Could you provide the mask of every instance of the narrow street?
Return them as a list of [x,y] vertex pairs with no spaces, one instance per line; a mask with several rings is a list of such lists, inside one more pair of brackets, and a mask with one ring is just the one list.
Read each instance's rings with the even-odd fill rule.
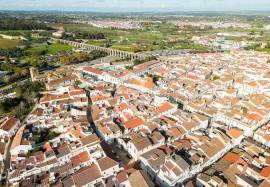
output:
[[[101,139],[101,145],[107,156],[121,163],[121,165],[125,165],[130,162],[131,158],[129,157],[127,152],[124,150],[119,148],[116,143],[113,143],[109,144],[102,139],[102,137],[98,137]],[[87,115],[88,121],[93,132],[94,133],[99,134],[96,132],[96,128],[92,117],[92,101],[90,96],[91,90],[87,89],[86,89],[88,100],[88,106]]]

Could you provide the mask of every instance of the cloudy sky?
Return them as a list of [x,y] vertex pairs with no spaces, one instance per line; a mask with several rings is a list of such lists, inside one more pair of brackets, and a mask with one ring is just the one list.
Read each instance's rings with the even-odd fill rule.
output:
[[270,10],[270,0],[0,0],[0,10],[73,10],[88,11],[111,12],[115,12],[132,11],[136,12],[141,11],[229,11],[252,10]]

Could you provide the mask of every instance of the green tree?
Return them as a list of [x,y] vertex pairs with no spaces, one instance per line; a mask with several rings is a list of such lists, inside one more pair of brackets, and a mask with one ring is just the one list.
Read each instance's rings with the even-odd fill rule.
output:
[[22,97],[25,90],[23,89],[21,88],[23,87],[16,87],[14,90],[15,93],[16,91],[16,96],[18,97]]
[[249,34],[251,35],[255,35],[255,31],[253,29]]
[[24,116],[27,112],[26,110],[25,112],[26,105],[25,101],[21,101],[18,106],[13,109],[15,110],[13,110],[16,116],[21,119],[23,115]]
[[40,60],[38,55],[37,54],[33,54],[32,56],[27,58],[26,61],[26,63],[30,66],[34,67],[38,67],[38,68],[42,67],[42,64]]
[[12,81],[12,76],[10,75],[5,75],[3,81],[4,79],[4,83],[8,84],[9,83]]
[[4,62],[9,63],[11,63],[11,59],[7,56],[6,55],[5,60]]
[[75,82],[76,87],[77,85],[78,87],[81,83],[81,81],[77,80]]
[[61,65],[67,65],[71,63],[70,58],[67,56],[61,56],[59,60]]
[[5,61],[5,62],[1,64],[1,70],[4,71],[12,71],[14,67],[15,66],[10,63],[12,62],[9,62]]

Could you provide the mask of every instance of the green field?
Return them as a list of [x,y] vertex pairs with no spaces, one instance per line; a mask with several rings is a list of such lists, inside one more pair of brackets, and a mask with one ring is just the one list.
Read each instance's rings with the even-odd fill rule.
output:
[[48,25],[54,28],[64,27],[66,31],[71,32],[77,31],[86,32],[102,32],[106,34],[112,34],[126,32],[124,31],[117,30],[113,29],[110,29],[94,27],[90,25],[82,24],[50,24]]
[[20,44],[20,40],[15,40],[5,39],[0,37],[0,48],[3,49],[15,48],[16,47]]
[[[89,40],[89,44],[100,46],[105,46],[107,45],[112,48],[127,51],[135,52],[144,51],[148,51],[164,49],[193,49],[193,42],[189,40],[185,32],[181,32],[179,28],[173,24],[167,23],[159,23],[161,24],[154,25],[150,24],[146,26],[141,30],[121,30],[104,28],[100,28],[94,27],[90,25],[78,24],[69,24],[49,25],[55,27],[64,27],[66,31],[71,32],[78,31],[76,32],[99,33],[103,33],[106,39],[98,40]],[[185,43],[189,43],[188,45]]]
[[270,52],[270,48],[258,48],[255,50],[262,52]]
[[92,45],[98,46],[102,46],[106,44],[106,40],[102,39],[104,40],[89,40],[89,42],[88,43]]
[[51,45],[43,45],[31,48],[27,50],[27,54],[31,54],[35,53],[42,54],[55,54],[59,52],[69,51],[72,50],[73,47],[68,45],[62,44],[53,44]]
[[30,36],[31,30],[1,30],[0,33],[2,34],[16,36],[22,36],[28,38],[26,37]]
[[[145,23],[143,29],[139,30],[121,30],[104,28],[100,28],[94,27],[90,25],[80,24],[70,24],[52,25],[56,27],[63,26],[68,32],[72,32],[76,31],[78,32],[97,33],[102,33],[105,35],[105,39],[99,40],[88,40],[89,44],[106,47],[110,47],[116,49],[133,52],[148,51],[168,49],[192,49],[202,51],[208,50],[207,47],[196,45],[190,40],[194,36],[213,36],[218,33],[225,32],[239,32],[245,34],[250,34],[259,35],[263,36],[258,38],[246,37],[247,38],[230,36],[226,37],[227,40],[242,41],[253,41],[257,42],[266,41],[270,41],[270,31],[264,31],[259,28],[254,28],[250,30],[239,28],[225,28],[227,29],[220,28],[216,29],[210,28],[202,29],[194,27],[189,27],[180,29],[176,25],[166,22],[156,23]],[[263,51],[268,51],[267,49]]]

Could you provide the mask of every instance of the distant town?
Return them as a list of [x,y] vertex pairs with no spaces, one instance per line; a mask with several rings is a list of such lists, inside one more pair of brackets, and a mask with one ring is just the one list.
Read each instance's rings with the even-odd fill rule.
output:
[[191,15],[125,14],[117,15],[103,14],[43,12],[18,12],[0,11],[0,186],[41,187],[45,186],[62,187],[155,187],[194,186],[205,187],[222,186],[265,187],[270,186],[270,14],[246,15],[236,13],[211,15],[204,13]]

